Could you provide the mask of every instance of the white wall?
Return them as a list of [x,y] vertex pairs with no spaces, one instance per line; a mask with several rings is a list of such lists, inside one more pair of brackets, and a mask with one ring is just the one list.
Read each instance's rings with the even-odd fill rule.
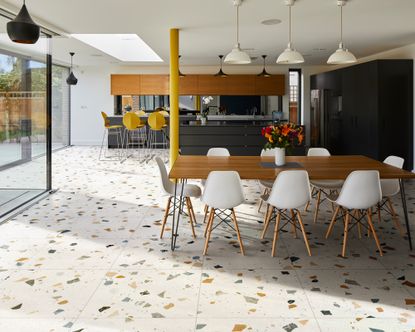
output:
[[[114,109],[114,99],[110,92],[110,78],[111,74],[167,74],[169,70],[167,66],[143,66],[139,67],[127,66],[110,66],[104,67],[80,67],[75,69],[75,74],[78,79],[78,85],[71,87],[71,143],[74,145],[100,145],[103,132],[103,124],[100,112],[103,111],[112,116]],[[310,66],[302,66],[304,87],[303,86],[304,96],[303,100],[304,120],[304,124],[308,127],[310,122],[309,115],[310,104],[309,81],[310,75],[324,70],[324,67]],[[224,69],[228,74],[256,74],[262,71],[262,66],[225,66]],[[215,74],[218,70],[218,66],[181,66],[181,71],[186,74]],[[288,67],[276,66],[267,66],[267,71],[273,74],[286,74],[286,85],[288,88]],[[288,95],[283,96],[283,107],[284,111],[288,112]]]

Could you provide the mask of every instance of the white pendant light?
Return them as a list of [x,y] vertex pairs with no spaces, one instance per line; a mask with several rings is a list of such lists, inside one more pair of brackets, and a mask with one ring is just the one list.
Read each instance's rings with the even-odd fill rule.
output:
[[296,64],[303,63],[304,59],[302,55],[297,51],[293,48],[292,39],[291,18],[291,8],[294,4],[295,0],[286,0],[285,3],[289,8],[289,42],[287,48],[283,51],[285,52],[281,53],[277,60],[277,64]]
[[342,12],[343,8],[346,4],[346,0],[337,0],[337,4],[340,8],[340,40],[339,47],[329,58],[327,62],[329,64],[336,64],[334,65],[343,64],[348,64],[357,62],[357,60],[355,56],[350,52],[348,50],[344,45],[343,40],[343,16]]
[[239,40],[239,8],[242,2],[242,0],[234,0],[233,3],[236,8],[236,43],[234,47],[230,53],[226,56],[224,62],[228,64],[247,64],[251,63],[251,59],[249,55],[245,52],[241,50]]

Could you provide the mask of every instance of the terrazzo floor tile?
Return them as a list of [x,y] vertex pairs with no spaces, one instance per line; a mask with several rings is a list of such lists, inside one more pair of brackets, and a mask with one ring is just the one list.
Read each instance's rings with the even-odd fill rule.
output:
[[353,318],[357,319],[370,317],[379,318],[396,318],[403,314],[414,316],[415,305],[406,300],[411,297],[408,292],[403,288],[390,271],[384,270],[351,270],[347,271],[325,270],[316,271],[314,270],[297,270],[300,281],[306,291],[307,296],[314,311],[318,319],[329,318]]
[[200,238],[189,240],[177,240],[177,249],[172,253],[170,239],[162,240],[158,238],[143,239],[135,238],[131,238],[128,244],[114,263],[113,268],[131,270],[156,269],[160,270],[165,269],[202,269],[203,261],[202,251],[203,253],[204,239]]
[[175,331],[186,332],[195,332],[195,318],[185,319],[171,319],[163,318],[165,319],[155,318],[134,318],[130,317],[125,319],[80,319],[76,322],[70,330],[72,332],[171,332]]
[[[2,279],[0,283],[0,318],[33,318],[74,319],[79,315],[86,304],[103,279],[104,273],[97,271],[43,270],[26,270],[14,271],[2,272]],[[4,273],[9,273],[9,277],[4,277]]]
[[191,318],[196,316],[197,301],[198,297],[201,272],[196,270],[144,270],[140,271],[120,270],[112,270],[106,273],[106,277],[104,281],[97,290],[80,316],[82,318],[118,318],[122,319],[151,318]]
[[242,318],[220,319],[209,319],[197,318],[196,331],[205,332],[221,332],[225,331],[234,332],[274,332],[278,331],[285,332],[307,332],[311,331],[316,332],[320,331],[319,327],[315,319],[282,319],[268,318],[264,319],[258,318],[248,318],[244,317]]
[[[280,233],[276,258],[271,258],[272,224],[265,240],[259,239],[262,230],[265,208],[258,213],[258,199],[262,190],[256,181],[242,181],[246,199],[236,212],[247,255],[242,256],[234,233],[219,226],[212,234],[208,255],[202,256],[204,242],[203,203],[198,199],[192,199],[198,223],[196,230],[197,238],[193,239],[186,216],[181,219],[176,251],[170,252],[171,218],[166,227],[165,238],[159,239],[162,218],[167,198],[162,194],[159,175],[154,157],[159,151],[139,160],[131,157],[121,164],[117,161],[98,161],[99,147],[72,147],[53,154],[53,184],[59,190],[0,227],[0,331],[62,331],[66,332],[147,331],[280,331],[284,332],[299,331],[367,331],[371,332],[412,331],[415,320],[415,275],[415,254],[408,250],[407,240],[401,237],[388,216],[384,215],[381,223],[374,221],[386,255],[379,257],[372,238],[359,240],[353,230],[348,245],[346,258],[341,258],[342,224],[336,224],[333,235],[326,241],[324,237],[332,213],[329,205],[323,204],[317,224],[313,223],[313,203],[308,213],[301,210],[313,256],[309,258],[300,234],[296,240],[289,231]],[[415,230],[415,181],[408,181],[406,185],[411,226]],[[392,199],[403,224],[400,197]]]
[[399,316],[401,317],[396,317],[396,320],[388,319],[369,318],[361,319],[317,319],[318,323],[322,332],[337,332],[342,331],[365,332],[413,332],[415,328],[415,324],[414,320],[404,316]]
[[294,271],[276,270],[233,270],[219,271],[203,270],[198,311],[198,318],[223,318],[246,317],[261,318],[265,317],[280,318],[294,317],[309,318],[313,318],[314,316],[307,299]]
[[70,327],[74,323],[70,320],[65,320],[50,318],[41,319],[19,318],[20,319],[12,318],[0,318],[0,331],[4,331],[27,332],[70,332]]

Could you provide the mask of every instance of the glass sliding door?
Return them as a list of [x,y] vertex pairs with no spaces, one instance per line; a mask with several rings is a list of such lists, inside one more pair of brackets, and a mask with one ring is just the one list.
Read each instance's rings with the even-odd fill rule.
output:
[[65,82],[69,74],[69,68],[53,64],[52,67],[52,150],[54,150],[70,145],[70,90],[69,85]]
[[48,68],[50,61],[48,54],[49,46],[49,38],[44,34],[35,45],[14,44],[8,38],[6,31],[7,18],[0,16],[0,217],[4,215],[43,193],[50,188],[50,134],[48,110],[50,103],[48,97],[50,93],[49,85],[50,79]]

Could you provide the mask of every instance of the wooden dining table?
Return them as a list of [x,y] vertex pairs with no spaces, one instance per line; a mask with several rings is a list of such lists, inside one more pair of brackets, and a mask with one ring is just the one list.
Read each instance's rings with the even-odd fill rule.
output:
[[[412,244],[404,183],[404,180],[415,178],[415,173],[410,172],[378,161],[361,155],[323,156],[286,156],[286,166],[278,167],[273,165],[274,157],[258,156],[233,156],[225,157],[209,156],[179,155],[169,173],[169,178],[175,181],[175,195],[182,198],[178,201],[182,202],[183,192],[179,192],[178,188],[183,188],[183,186],[177,186],[178,183],[193,179],[206,179],[211,171],[237,171],[243,180],[274,180],[280,171],[292,169],[303,169],[308,172],[310,180],[345,180],[350,173],[355,170],[378,170],[381,179],[397,179],[399,183],[405,222],[410,250],[412,250]],[[173,221],[172,226],[171,249],[175,251],[180,219],[182,212],[182,203],[173,206]]]

